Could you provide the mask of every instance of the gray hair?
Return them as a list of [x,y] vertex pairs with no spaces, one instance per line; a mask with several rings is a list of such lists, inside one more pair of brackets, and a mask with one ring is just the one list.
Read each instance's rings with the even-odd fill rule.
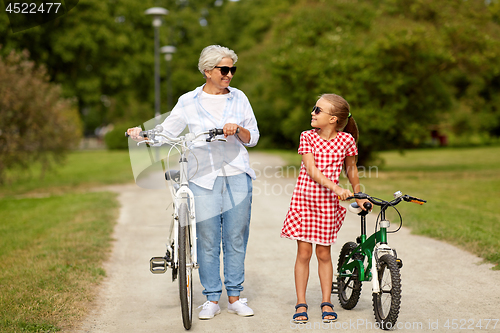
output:
[[206,79],[205,70],[211,70],[215,68],[215,66],[221,62],[223,58],[230,58],[233,62],[234,65],[237,62],[238,58],[234,51],[222,46],[218,45],[212,45],[205,47],[202,51],[199,59],[198,68]]

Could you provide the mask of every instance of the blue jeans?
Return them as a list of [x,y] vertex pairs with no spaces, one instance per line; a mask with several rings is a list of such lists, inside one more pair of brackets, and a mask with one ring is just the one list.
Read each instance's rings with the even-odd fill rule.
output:
[[190,183],[190,188],[193,192],[195,197],[197,228],[197,248],[200,282],[205,289],[203,293],[209,301],[219,301],[222,291],[222,284],[220,274],[220,252],[222,243],[224,270],[224,282],[228,296],[239,296],[243,289],[244,275],[244,263],[249,233],[252,196],[252,179],[244,173],[235,176],[217,177],[213,189],[209,190]]

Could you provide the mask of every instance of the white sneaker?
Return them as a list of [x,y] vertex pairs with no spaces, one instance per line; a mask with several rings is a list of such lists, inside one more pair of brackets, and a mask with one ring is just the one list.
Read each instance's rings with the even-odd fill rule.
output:
[[249,307],[247,305],[247,298],[243,298],[238,300],[233,303],[228,303],[228,312],[231,313],[235,313],[241,316],[253,316],[254,314],[253,310]]
[[216,315],[221,313],[221,311],[219,305],[210,301],[207,301],[202,305],[197,308],[203,307],[203,308],[198,315],[199,319],[210,319],[212,318]]

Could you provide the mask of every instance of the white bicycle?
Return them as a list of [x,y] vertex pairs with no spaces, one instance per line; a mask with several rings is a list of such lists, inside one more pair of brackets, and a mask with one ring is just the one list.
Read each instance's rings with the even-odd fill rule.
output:
[[198,268],[197,258],[195,204],[193,192],[189,189],[188,166],[188,154],[191,144],[200,141],[199,137],[207,135],[206,142],[221,141],[226,141],[226,139],[216,138],[217,135],[223,135],[223,129],[214,129],[198,133],[189,133],[176,138],[171,138],[161,133],[163,129],[161,125],[157,125],[154,129],[140,132],[140,136],[147,139],[138,143],[158,145],[157,137],[163,137],[161,144],[171,144],[170,153],[174,148],[180,154],[179,165],[179,170],[166,170],[165,175],[166,180],[173,182],[171,188],[173,199],[173,218],[171,224],[170,233],[165,256],[161,257],[151,257],[150,262],[150,271],[154,274],[162,274],[166,272],[168,267],[172,270],[172,282],[179,277],[179,287],[183,324],[185,329],[190,330],[192,323],[192,270]]

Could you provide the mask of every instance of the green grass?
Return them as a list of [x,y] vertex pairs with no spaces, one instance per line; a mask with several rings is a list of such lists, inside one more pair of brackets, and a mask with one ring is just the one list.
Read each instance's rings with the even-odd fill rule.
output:
[[41,173],[39,166],[35,166],[27,171],[16,170],[7,174],[10,181],[4,186],[0,188],[0,197],[8,195],[14,195],[30,193],[55,193],[80,188],[85,189],[97,186],[129,182],[133,181],[133,176],[130,164],[130,160],[128,151],[114,151],[99,150],[95,151],[76,151],[69,154],[65,162],[61,165],[46,173],[43,178],[40,177]]
[[0,332],[55,332],[65,328],[70,328],[83,317],[94,294],[95,286],[105,274],[102,264],[111,249],[111,235],[118,213],[116,194],[108,192],[87,192],[92,187],[133,181],[128,152],[80,151],[71,153],[68,157],[67,162],[40,179],[39,170],[35,167],[27,173],[25,171],[11,174],[11,183],[0,188]]
[[[477,255],[496,265],[494,269],[500,269],[500,216],[497,205],[500,185],[500,147],[484,147],[480,148],[434,149],[406,151],[403,155],[398,152],[384,152],[379,155],[386,161],[383,167],[374,167],[360,168],[360,181],[364,187],[366,193],[385,199],[390,199],[396,190],[428,200],[428,203],[422,206],[414,204],[402,204],[397,207],[403,215],[404,225],[410,227],[414,233],[431,237],[449,242]],[[294,152],[280,152],[282,156],[293,165],[300,164],[300,157]],[[345,186],[347,181],[343,178],[340,183]],[[395,222],[395,216],[391,216]]]
[[81,317],[85,310],[85,304],[92,296],[92,288],[106,272],[100,267],[110,248],[111,235],[117,211],[116,195],[108,192],[66,194],[62,196],[52,196],[47,198],[9,199],[0,200],[0,213],[3,221],[0,226],[0,311],[2,315],[0,325],[0,332],[51,332],[70,324]]

